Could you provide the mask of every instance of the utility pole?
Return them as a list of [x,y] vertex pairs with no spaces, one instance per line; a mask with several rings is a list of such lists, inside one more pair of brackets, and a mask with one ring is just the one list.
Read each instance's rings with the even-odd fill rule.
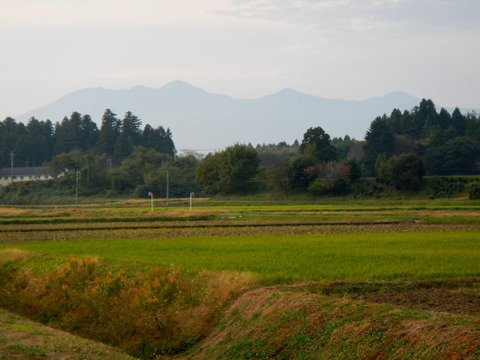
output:
[[13,184],[13,168],[14,162],[13,158],[14,160],[14,155],[13,150],[10,154],[11,158],[11,181]]
[[78,205],[78,182],[80,178],[81,174],[80,170],[77,170],[76,173],[76,188],[75,203],[76,208]]
[[169,173],[167,169],[166,185],[166,198],[167,206],[169,206]]

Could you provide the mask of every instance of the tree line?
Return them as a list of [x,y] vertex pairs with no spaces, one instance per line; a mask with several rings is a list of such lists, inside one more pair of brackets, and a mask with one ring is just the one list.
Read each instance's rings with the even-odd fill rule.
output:
[[366,134],[365,138],[363,162],[365,174],[372,176],[376,174],[375,166],[378,158],[382,155],[382,161],[405,154],[411,154],[417,157],[423,164],[427,175],[465,175],[478,174],[480,170],[479,164],[480,148],[480,116],[473,112],[464,116],[457,107],[451,114],[443,107],[438,113],[432,100],[423,99],[419,105],[408,111],[393,110],[390,116],[382,115],[373,120]]
[[[26,125],[18,124],[8,117],[0,126],[3,164],[13,148],[16,158],[31,161],[31,165],[47,161],[60,177],[54,181],[55,188],[70,191],[78,180],[81,194],[86,195],[102,193],[113,196],[125,194],[144,197],[151,191],[158,197],[166,197],[169,190],[172,197],[185,197],[192,191],[198,194],[243,194],[264,191],[274,191],[285,195],[304,192],[316,196],[346,194],[352,192],[361,177],[376,177],[379,182],[391,185],[401,190],[417,191],[422,187],[424,175],[464,175],[480,173],[480,116],[474,113],[463,115],[457,107],[451,114],[443,108],[438,113],[432,101],[424,99],[410,111],[393,110],[391,114],[376,117],[371,123],[364,140],[360,141],[349,137],[332,138],[320,126],[307,129],[301,142],[257,145],[234,144],[221,151],[202,156],[194,153],[176,154],[171,132],[160,127],[155,130],[148,125],[141,131],[141,121],[128,111],[121,121],[109,110],[105,111],[99,130],[89,116],[76,113],[53,126],[49,121],[39,121],[33,118]],[[16,144],[7,142],[16,138]]]
[[108,109],[103,114],[100,130],[89,115],[82,115],[77,112],[73,112],[70,117],[64,117],[62,121],[54,124],[49,120],[39,120],[33,117],[28,120],[27,124],[18,123],[12,118],[8,117],[0,123],[0,167],[10,167],[12,153],[14,158],[14,166],[18,167],[27,166],[39,166],[52,160],[57,155],[75,150],[79,150],[85,153],[98,155],[105,154],[112,165],[118,165],[134,151],[135,146],[142,146],[172,156],[176,153],[171,131],[160,126],[154,129],[148,124],[141,130],[141,120],[131,112],[127,112],[123,118],[119,119],[115,113]]
[[[313,127],[306,131],[301,142],[296,141],[291,145],[284,143],[252,146],[236,145],[220,153],[210,154],[200,163],[197,173],[197,180],[205,190],[215,193],[240,193],[255,189],[255,179],[257,187],[262,183],[270,190],[288,194],[294,192],[306,192],[316,195],[341,195],[351,191],[352,185],[361,177],[376,177],[378,181],[391,185],[400,190],[418,191],[423,185],[423,176],[428,175],[468,175],[480,173],[480,117],[474,112],[463,115],[457,107],[451,114],[443,107],[438,113],[432,100],[422,99],[419,105],[402,113],[399,109],[394,109],[390,115],[379,116],[373,120],[363,141],[352,139],[347,135],[343,138],[332,138],[320,127]],[[241,184],[235,183],[232,177]]]

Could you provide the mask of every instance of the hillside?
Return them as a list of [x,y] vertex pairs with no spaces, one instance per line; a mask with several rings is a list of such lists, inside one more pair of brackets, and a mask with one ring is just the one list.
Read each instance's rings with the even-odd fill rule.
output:
[[[326,283],[315,283],[268,287],[248,291],[235,300],[232,305],[219,315],[217,324],[212,327],[209,335],[186,354],[157,356],[157,359],[185,360],[206,359],[309,359],[327,358],[350,359],[416,359],[420,358],[439,359],[476,359],[480,353],[478,323],[478,304],[475,300],[479,290],[471,287],[475,282],[464,278],[464,284],[457,288],[454,281],[444,283],[422,282],[406,284],[404,289],[400,283],[380,283],[379,292],[363,294],[361,289],[371,289],[376,284]],[[4,340],[0,347],[0,356],[9,356],[21,359],[38,359],[47,357],[51,359],[81,358],[110,359],[134,359],[115,349],[40,325],[0,309],[0,333]],[[351,292],[356,287],[360,293]]]
[[102,88],[92,88],[82,89],[67,95],[50,104],[15,117],[17,121],[25,122],[32,116],[40,120],[49,119],[56,122],[76,111],[82,114],[89,114],[99,126],[104,109],[110,109],[122,118],[126,111],[131,111],[146,123],[171,129],[177,149],[191,149],[206,151],[223,148],[237,142],[254,144],[286,142],[293,143],[296,139],[300,139],[307,128],[320,126],[333,137],[343,137],[347,135],[362,140],[372,120],[377,116],[385,113],[390,114],[393,108],[409,110],[418,104],[421,100],[400,92],[396,92],[362,101],[350,101],[339,99],[328,99],[305,94],[292,89],[284,89],[274,94],[256,99],[235,99],[225,95],[213,94],[184,82],[176,81],[157,89],[139,86],[128,90],[114,90]]

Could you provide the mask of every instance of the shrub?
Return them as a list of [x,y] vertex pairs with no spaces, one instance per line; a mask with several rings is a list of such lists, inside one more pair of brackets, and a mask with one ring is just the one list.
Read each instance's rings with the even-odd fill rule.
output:
[[193,278],[187,278],[170,267],[137,267],[133,270],[121,269],[95,259],[80,259],[72,257],[54,269],[50,269],[40,276],[33,274],[21,261],[28,256],[18,251],[9,253],[0,264],[0,305],[25,316],[72,333],[116,346],[137,357],[152,358],[157,355],[172,354],[185,350],[208,332],[219,309],[237,293],[244,290],[251,282],[252,278],[225,274],[202,280],[203,274]]
[[480,199],[480,182],[475,182],[469,185],[469,199]]

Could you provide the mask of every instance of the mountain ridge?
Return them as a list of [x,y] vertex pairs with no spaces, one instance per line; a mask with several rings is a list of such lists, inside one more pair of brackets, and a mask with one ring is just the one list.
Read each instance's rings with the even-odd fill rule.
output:
[[161,126],[171,129],[177,149],[188,149],[204,151],[214,151],[236,143],[247,143],[256,144],[285,142],[292,143],[297,139],[301,140],[304,133],[309,127],[321,126],[331,137],[341,137],[348,135],[353,138],[362,139],[375,117],[390,113],[395,108],[409,111],[422,100],[400,91],[392,92],[385,95],[362,100],[329,99],[303,93],[291,88],[285,88],[273,94],[251,99],[237,99],[227,95],[211,93],[178,79],[158,88],[151,88],[140,85],[129,89],[83,88],[68,94],[47,105],[17,116],[16,120],[26,122],[32,116],[40,120],[49,119],[53,122],[60,122],[65,116],[69,117],[73,111],[90,115],[100,128],[104,110],[109,109],[121,119],[126,112],[130,111],[142,120],[143,125],[148,124],[154,127]]

